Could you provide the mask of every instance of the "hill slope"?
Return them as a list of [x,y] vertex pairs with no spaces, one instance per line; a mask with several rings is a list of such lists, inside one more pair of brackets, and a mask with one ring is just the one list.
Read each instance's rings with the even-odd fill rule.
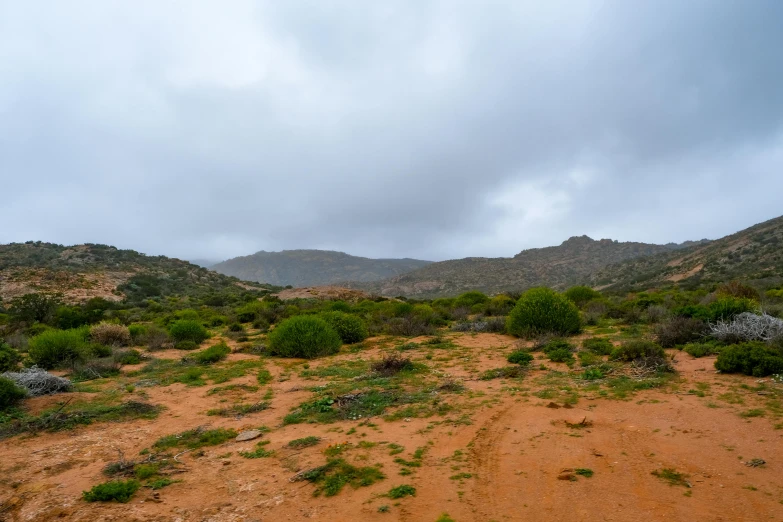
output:
[[263,290],[263,285],[240,282],[235,278],[216,273],[182,260],[160,256],[147,256],[132,250],[121,250],[111,246],[91,244],[68,246],[39,242],[0,244],[0,297],[5,300],[33,292],[61,292],[67,301],[78,301],[96,297],[117,301],[127,297],[139,299],[176,294],[199,295],[224,291],[239,291],[252,288]]
[[292,285],[298,287],[328,285],[347,281],[368,282],[375,281],[405,273],[430,264],[430,262],[412,259],[374,259],[352,256],[341,252],[317,250],[286,250],[279,252],[271,252],[261,251],[254,254],[235,258],[213,265],[211,269],[224,274],[237,277],[244,280],[262,282],[277,285]]
[[412,272],[375,283],[352,285],[356,287],[388,296],[400,295],[424,298],[453,295],[470,290],[479,290],[490,294],[512,290],[520,290],[541,285],[562,288],[582,282],[599,269],[611,264],[626,260],[680,249],[692,243],[659,245],[631,242],[619,242],[608,239],[594,240],[586,236],[571,238],[557,246],[524,250],[512,258],[468,258],[434,263]]
[[594,286],[614,290],[626,290],[643,289],[670,285],[676,283],[693,286],[703,283],[723,282],[735,279],[748,280],[759,280],[773,278],[783,278],[783,215],[711,242],[649,257],[632,259],[597,270],[587,281]]

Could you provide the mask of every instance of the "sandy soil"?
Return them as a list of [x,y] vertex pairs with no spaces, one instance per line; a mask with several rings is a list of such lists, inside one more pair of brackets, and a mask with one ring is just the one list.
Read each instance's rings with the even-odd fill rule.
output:
[[[578,390],[579,398],[574,407],[563,407],[567,392],[546,381],[549,371],[538,369],[521,381],[476,380],[476,372],[505,365],[504,357],[517,341],[505,336],[489,334],[451,336],[458,347],[450,351],[422,348],[405,352],[444,375],[463,379],[468,391],[448,397],[458,409],[444,417],[362,421],[282,426],[282,417],[313,394],[303,389],[329,380],[300,376],[304,361],[267,361],[275,380],[256,392],[207,395],[212,386],[190,387],[180,384],[144,388],[127,393],[167,407],[157,420],[97,424],[67,432],[14,437],[0,442],[0,521],[268,521],[291,520],[356,521],[435,521],[445,512],[456,521],[577,520],[783,520],[783,448],[778,403],[751,378],[715,374],[711,358],[694,359],[683,353],[675,357],[680,380],[672,387],[637,392],[625,400],[612,399],[586,387]],[[89,504],[81,500],[81,492],[106,479],[100,471],[121,452],[131,459],[158,438],[202,425],[243,429],[266,426],[273,429],[266,435],[274,458],[242,459],[237,452],[253,449],[256,441],[206,447],[203,456],[181,455],[184,471],[173,477],[182,481],[156,492],[141,490],[129,504]],[[355,445],[345,458],[356,465],[382,464],[386,479],[359,490],[346,486],[337,497],[313,497],[313,484],[288,481],[296,472],[325,463],[324,447],[344,441]],[[258,400],[272,389],[271,409],[239,418],[207,417],[205,411],[236,401]],[[391,342],[375,338],[367,350],[309,362],[310,369],[346,360],[378,358]],[[416,448],[427,448],[421,467],[402,477],[386,443],[396,443],[406,448],[399,456],[408,459]],[[651,473],[668,467],[686,474],[690,487],[669,485]],[[400,483],[415,486],[417,495],[396,500],[381,496]],[[317,446],[301,450],[286,449],[287,441],[312,435],[323,438]],[[62,401],[66,396],[31,399],[28,406],[35,413]],[[743,417],[739,413],[766,405],[765,416]],[[587,467],[595,472],[590,478],[566,471]],[[535,394],[545,388],[555,389],[556,397],[540,398]],[[768,462],[763,468],[744,465],[755,457]],[[255,384],[255,377],[249,375],[230,382]],[[379,443],[372,447],[358,447],[360,441]],[[547,363],[547,367],[566,370],[566,366]],[[256,357],[233,353],[232,359]],[[106,386],[122,387],[122,379]],[[175,356],[165,351],[153,356]],[[386,504],[389,512],[377,511]]]

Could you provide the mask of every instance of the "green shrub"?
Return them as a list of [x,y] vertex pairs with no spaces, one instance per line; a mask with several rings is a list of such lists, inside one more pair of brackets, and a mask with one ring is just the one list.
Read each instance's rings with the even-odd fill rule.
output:
[[131,342],[135,345],[139,345],[143,343],[145,336],[147,332],[147,326],[140,324],[132,324],[128,326],[128,331],[131,338]]
[[590,366],[602,363],[603,361],[602,357],[592,352],[588,351],[579,351],[578,355],[580,362],[580,364],[584,367]]
[[197,344],[201,343],[209,337],[209,334],[206,328],[198,321],[190,319],[182,319],[174,322],[169,326],[169,333],[175,342],[187,341],[191,341]]
[[715,354],[721,351],[715,345],[707,343],[689,343],[683,347],[683,351],[697,358]]
[[96,343],[109,346],[128,346],[131,342],[131,336],[128,327],[123,325],[105,322],[98,323],[90,328],[90,339]]
[[580,378],[584,380],[596,380],[603,379],[605,376],[603,372],[600,368],[588,368],[581,374]]
[[462,307],[471,308],[475,305],[480,305],[486,303],[490,300],[488,296],[478,291],[470,291],[462,294],[457,297],[454,302],[453,307]]
[[692,317],[674,316],[655,327],[655,333],[657,341],[664,347],[669,348],[679,345],[697,341],[707,333],[708,327],[706,323],[700,319]]
[[566,340],[557,338],[549,340],[543,344],[540,348],[546,355],[553,351],[560,350],[564,350],[570,352],[574,352],[574,346]]
[[585,304],[592,300],[601,298],[602,296],[598,291],[586,286],[574,286],[565,291],[563,295],[577,306],[581,308]]
[[532,355],[526,350],[522,349],[518,349],[511,352],[507,358],[507,362],[514,364],[518,364],[522,366],[526,366],[530,364],[534,359]]
[[508,314],[515,305],[515,301],[509,296],[504,294],[500,294],[493,297],[486,305],[486,311],[487,315],[500,316],[504,316]]
[[93,357],[103,358],[104,357],[108,357],[112,355],[112,348],[101,344],[93,343],[88,344],[88,354]]
[[18,351],[9,345],[0,341],[0,373],[16,370],[22,358]]
[[38,366],[47,370],[60,366],[69,365],[85,359],[89,353],[89,349],[86,339],[89,331],[85,328],[67,330],[48,330],[29,339],[28,354],[32,362]]
[[93,502],[97,501],[106,502],[115,501],[113,502],[127,503],[139,488],[141,484],[136,480],[132,480],[122,481],[118,480],[108,482],[94,486],[91,490],[83,492],[83,499],[88,502]]
[[311,358],[338,353],[341,343],[340,335],[325,321],[319,317],[302,315],[287,319],[274,329],[268,336],[270,353],[285,357],[294,357]]
[[223,360],[231,353],[231,350],[223,341],[206,349],[195,353],[190,356],[197,364],[211,364]]
[[752,312],[758,308],[758,303],[752,299],[728,296],[723,296],[708,305],[709,321],[714,322],[721,320],[729,320],[743,312]]
[[392,499],[397,499],[402,498],[406,496],[416,496],[416,488],[412,486],[408,485],[401,485],[391,489],[387,494],[388,497]]
[[598,355],[610,355],[614,349],[613,343],[607,338],[594,337],[592,338],[584,339],[582,343],[582,347],[589,351]]
[[233,324],[229,325],[228,330],[231,332],[244,332],[245,328],[241,325],[243,324],[235,323],[231,323]]
[[367,327],[362,319],[354,315],[351,315],[341,311],[331,311],[320,314],[320,317],[338,333],[342,341],[347,344],[353,344],[365,340],[369,335]]
[[4,377],[0,377],[0,412],[15,405],[27,396],[26,391],[15,384],[14,381]]
[[655,342],[644,340],[632,340],[624,343],[619,347],[613,350],[609,359],[624,361],[630,361],[652,357],[665,358],[666,354],[663,348]]
[[783,373],[783,351],[771,347],[760,342],[747,342],[726,347],[720,352],[715,363],[715,369],[725,373],[741,373],[758,377]]
[[507,320],[507,331],[513,335],[523,337],[531,337],[542,334],[553,333],[560,335],[568,335],[578,333],[580,329],[580,320],[578,310],[574,304],[563,296],[548,288],[534,288],[525,292],[512,310]]
[[114,360],[118,363],[124,365],[133,365],[138,364],[142,362],[141,354],[138,350],[132,349],[125,350],[117,351],[114,355]]
[[188,351],[196,349],[199,345],[195,342],[190,340],[183,340],[175,343],[174,348],[179,350]]
[[550,361],[555,362],[564,362],[566,363],[574,361],[572,350],[564,348],[559,348],[545,352]]

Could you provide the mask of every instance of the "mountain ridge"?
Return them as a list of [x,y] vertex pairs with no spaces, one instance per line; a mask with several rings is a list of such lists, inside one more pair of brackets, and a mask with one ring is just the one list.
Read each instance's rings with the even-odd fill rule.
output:
[[[595,240],[584,235],[573,236],[556,246],[525,249],[510,258],[478,258],[474,257],[438,262],[405,274],[374,283],[350,283],[346,285],[387,296],[400,296],[430,298],[457,294],[469,290],[478,290],[492,294],[507,291],[519,291],[534,286],[549,286],[560,289],[584,281],[594,271],[604,266],[629,259],[667,252],[686,247],[673,243],[660,245],[637,242],[621,242],[610,239]],[[696,242],[687,242],[688,247],[694,243],[703,244],[706,240]]]
[[293,249],[276,252],[270,252],[262,250],[250,255],[237,257],[212,265],[211,269],[223,274],[246,280],[284,286],[288,285],[302,287],[332,285],[347,281],[368,282],[379,280],[426,266],[430,261],[407,258],[383,258],[377,259],[355,256],[340,251],[311,249]]

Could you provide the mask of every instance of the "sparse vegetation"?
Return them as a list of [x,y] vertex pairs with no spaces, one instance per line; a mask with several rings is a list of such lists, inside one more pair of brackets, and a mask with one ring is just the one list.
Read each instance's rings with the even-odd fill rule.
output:
[[94,486],[91,490],[83,492],[83,499],[88,502],[114,502],[127,503],[140,487],[140,483],[136,480],[132,480],[118,481],[111,481]]
[[356,488],[369,486],[385,478],[378,466],[358,467],[351,465],[343,459],[332,459],[322,466],[308,470],[297,475],[297,480],[305,480],[317,485],[313,496],[325,495],[326,497],[337,495],[346,484]]

